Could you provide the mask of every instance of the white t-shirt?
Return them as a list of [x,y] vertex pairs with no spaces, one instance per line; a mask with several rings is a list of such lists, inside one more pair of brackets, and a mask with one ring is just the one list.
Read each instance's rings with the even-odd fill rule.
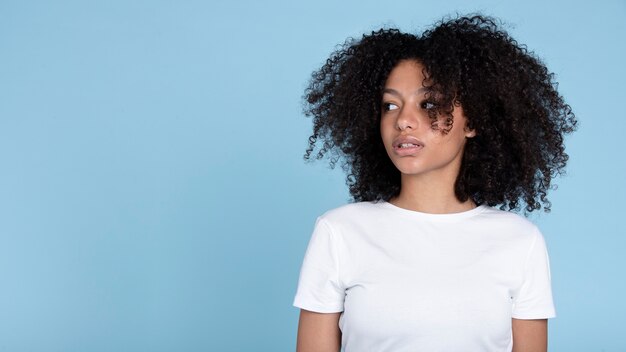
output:
[[343,312],[338,323],[342,333],[342,345],[345,352],[380,351],[425,351],[432,352],[455,351],[512,351],[511,319],[541,319],[554,317],[548,258],[544,240],[537,227],[521,216],[486,206],[455,214],[426,214],[399,208],[387,202],[363,202],[347,205],[327,212],[318,219],[303,262],[294,306],[311,311],[324,313]]

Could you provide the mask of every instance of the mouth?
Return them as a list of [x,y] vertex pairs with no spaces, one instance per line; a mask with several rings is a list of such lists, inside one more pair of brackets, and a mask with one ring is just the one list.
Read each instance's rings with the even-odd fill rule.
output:
[[398,145],[394,148],[398,149],[415,148],[420,147],[420,145],[413,143],[402,143]]
[[399,156],[412,156],[419,152],[423,147],[424,149],[424,144],[416,138],[411,136],[400,136],[394,140],[392,144],[395,154]]
[[418,148],[420,149],[424,147],[424,144],[416,138],[408,136],[402,136],[404,137],[400,137],[393,141],[393,147],[395,150],[412,149]]

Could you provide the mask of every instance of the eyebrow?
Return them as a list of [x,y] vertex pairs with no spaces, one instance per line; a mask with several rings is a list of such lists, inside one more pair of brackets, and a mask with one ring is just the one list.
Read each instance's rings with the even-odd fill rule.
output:
[[[394,89],[390,88],[384,88],[383,93],[384,94],[386,93],[398,96],[401,96],[400,92]],[[414,94],[422,94],[427,92],[431,90],[430,89],[425,87],[422,87],[412,93]]]

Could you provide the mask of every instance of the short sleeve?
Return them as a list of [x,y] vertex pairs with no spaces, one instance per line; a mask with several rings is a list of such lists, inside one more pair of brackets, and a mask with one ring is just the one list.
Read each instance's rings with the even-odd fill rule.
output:
[[549,259],[545,242],[543,237],[539,230],[535,228],[534,238],[525,261],[522,285],[513,301],[512,317],[518,319],[543,319],[555,317],[555,310],[552,296],[550,270]]
[[329,225],[323,218],[318,218],[311,238],[308,245],[301,269],[297,291],[293,305],[302,309],[322,313],[334,313],[343,311],[343,305],[345,294],[345,289],[340,285],[339,270],[339,262],[336,243],[334,241],[333,234]]

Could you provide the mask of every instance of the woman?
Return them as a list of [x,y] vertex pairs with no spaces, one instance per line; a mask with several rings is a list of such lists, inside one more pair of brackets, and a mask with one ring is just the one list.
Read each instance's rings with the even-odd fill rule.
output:
[[547,350],[547,319],[554,316],[548,260],[544,239],[536,227],[521,216],[505,211],[523,208],[528,212],[551,206],[546,198],[553,176],[561,173],[567,161],[562,136],[575,130],[576,118],[556,90],[552,75],[541,62],[499,28],[492,19],[474,15],[441,22],[418,37],[391,29],[374,32],[358,41],[350,40],[332,55],[321,69],[314,73],[306,95],[308,115],[313,116],[314,128],[306,158],[315,152],[318,159],[330,153],[332,166],[341,158],[348,173],[348,184],[355,203],[332,210],[319,217],[304,259],[294,305],[301,308],[297,351],[409,351],[543,351]]

